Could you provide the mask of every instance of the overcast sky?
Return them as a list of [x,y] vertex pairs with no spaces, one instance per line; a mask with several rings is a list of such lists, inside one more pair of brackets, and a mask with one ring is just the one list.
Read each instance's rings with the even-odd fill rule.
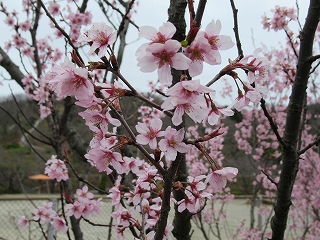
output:
[[[235,0],[236,7],[239,9],[238,14],[240,37],[242,42],[243,50],[245,55],[251,54],[255,48],[261,47],[261,43],[274,47],[278,46],[279,42],[283,42],[285,35],[283,32],[274,33],[273,31],[269,32],[262,30],[261,17],[265,12],[268,16],[272,16],[270,10],[276,5],[292,7],[296,7],[296,0]],[[147,81],[156,79],[156,73],[141,73],[136,65],[135,50],[145,41],[141,40],[137,41],[137,30],[131,26],[126,42],[134,42],[126,47],[123,65],[121,67],[123,75],[139,90],[144,92],[147,88],[145,86]],[[167,9],[169,5],[169,0],[139,0],[139,5],[137,8],[137,14],[133,15],[133,19],[138,26],[151,25],[157,28],[167,21]],[[232,10],[228,0],[221,1],[213,0],[208,0],[202,23],[203,29],[213,19],[215,20],[220,19],[222,26],[221,34],[226,35],[230,35],[234,41]],[[205,66],[205,72],[195,79],[200,79],[203,84],[211,80],[223,65],[215,66]],[[0,97],[11,93],[6,85],[10,84],[15,93],[23,92],[20,88],[16,86],[10,81],[3,81],[3,86],[0,86]],[[305,18],[309,1],[303,0],[298,1],[300,9],[300,19],[303,24]],[[237,51],[235,47],[233,49],[222,52],[223,63],[227,62],[228,58],[233,59],[237,57]],[[9,10],[16,9],[21,9],[21,3],[17,0],[3,0],[4,4],[8,6]],[[1,30],[5,28],[3,21],[5,14],[0,14],[0,22]],[[101,16],[94,14],[93,22],[101,21]],[[6,40],[3,34],[0,40],[0,45],[3,47]],[[6,76],[8,76],[3,68],[0,67],[0,73]],[[9,51],[9,55],[15,51],[13,49]],[[199,0],[194,0],[196,5]],[[14,33],[6,35],[9,37]],[[89,9],[91,9],[89,0]]]

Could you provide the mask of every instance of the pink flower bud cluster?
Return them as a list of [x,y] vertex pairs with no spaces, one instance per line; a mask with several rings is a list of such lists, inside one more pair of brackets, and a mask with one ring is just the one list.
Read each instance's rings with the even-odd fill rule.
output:
[[69,179],[68,172],[68,170],[63,160],[57,159],[57,156],[53,155],[52,156],[48,161],[47,160],[45,171],[44,173],[48,175],[50,178],[54,179],[59,182],[62,180],[66,180]]

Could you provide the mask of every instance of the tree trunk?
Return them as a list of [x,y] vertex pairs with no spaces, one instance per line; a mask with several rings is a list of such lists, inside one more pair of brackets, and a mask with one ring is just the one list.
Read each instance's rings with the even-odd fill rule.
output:
[[310,68],[311,70],[312,59],[311,59],[315,32],[319,21],[320,11],[320,0],[311,0],[305,24],[303,29],[300,34],[301,41],[298,61],[295,78],[289,103],[287,113],[284,136],[283,138],[285,146],[283,146],[282,161],[282,167],[279,181],[277,187],[277,201],[274,209],[275,213],[271,221],[272,235],[272,240],[282,240],[284,237],[284,233],[286,228],[289,210],[292,203],[291,198],[292,191],[298,169],[299,159],[297,144],[299,136],[299,128],[301,120],[303,104],[306,93]]
[[[173,37],[174,40],[180,41],[184,40],[186,36],[186,32],[185,11],[187,4],[187,0],[170,0],[170,6],[168,10],[169,17],[168,21],[174,24],[177,30]],[[182,212],[178,212],[178,208],[175,204],[175,213],[173,223],[174,228],[173,233],[176,239],[181,240],[188,240],[192,238],[189,234],[191,230],[191,214],[187,209]],[[185,154],[181,154],[180,164],[179,164],[177,173],[176,173],[174,181],[187,182],[188,171],[187,167]],[[179,82],[181,77],[181,71],[179,71],[172,69],[173,79],[173,85]],[[175,191],[174,189],[173,194],[176,201],[179,201],[185,198],[184,194],[181,190]],[[184,120],[181,125],[176,128],[179,129],[184,127]]]

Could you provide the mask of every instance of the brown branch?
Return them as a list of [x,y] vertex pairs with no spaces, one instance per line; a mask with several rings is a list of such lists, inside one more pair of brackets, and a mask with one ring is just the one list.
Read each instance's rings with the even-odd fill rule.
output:
[[104,194],[108,194],[108,192],[101,189],[92,184],[79,175],[73,166],[69,161],[67,158],[65,161],[71,169],[72,171],[75,175],[79,181],[84,183],[96,190],[100,193]]
[[140,28],[131,20],[131,19],[126,16],[126,14],[122,13],[122,11],[118,8],[115,7],[110,3],[106,0],[103,0],[104,2],[105,3],[115,11],[119,13],[122,17],[129,21],[132,25],[138,29]]
[[304,153],[308,150],[314,146],[319,144],[320,142],[320,136],[318,136],[313,142],[309,144],[305,147],[302,149],[298,151],[298,155],[300,155]]
[[[102,224],[94,223],[87,219],[82,217],[81,219],[82,219],[86,222],[93,226],[108,227],[110,228],[116,225]],[[120,224],[119,227],[122,227]]]
[[285,28],[284,30],[285,32],[287,37],[289,40],[289,42],[293,51],[295,56],[298,58],[298,54],[294,46],[294,42],[293,44],[292,39],[289,34],[287,30]]
[[14,118],[10,113],[10,112],[6,110],[6,109],[1,106],[0,105],[0,109],[7,113],[11,118],[21,129],[22,130],[29,135],[34,139],[42,143],[47,145],[52,146],[52,143],[51,142],[47,142],[38,138],[31,133],[26,129],[23,127],[22,126],[19,121]]
[[130,4],[126,3],[123,5],[126,9],[126,12],[124,16],[123,16],[121,21],[119,27],[118,26],[117,36],[119,36],[121,32],[125,29],[125,22],[127,21],[128,17],[127,17],[129,13],[132,8],[133,4],[134,4],[135,0],[131,0],[129,3]]
[[6,70],[9,74],[13,80],[15,80],[23,89],[23,85],[22,80],[24,78],[24,74],[20,71],[19,67],[13,62],[4,50],[0,47],[0,55],[2,56],[2,60],[0,62],[0,66],[1,66],[6,69]]
[[235,35],[237,48],[238,50],[238,55],[240,59],[242,59],[244,55],[243,53],[242,46],[240,39],[238,25],[237,14],[238,16],[238,9],[235,7],[234,0],[230,0],[231,5],[233,13],[234,26],[233,28]]
[[42,71],[42,66],[39,55],[37,44],[36,34],[37,34],[38,27],[40,16],[40,7],[41,1],[39,0],[37,0],[36,6],[34,8],[36,9],[34,10],[35,16],[33,26],[30,30],[31,37],[32,41],[32,46],[34,49],[33,54],[34,52],[34,59],[36,66],[37,71],[37,75],[38,79],[41,75]]
[[71,240],[70,234],[69,225],[68,221],[66,217],[64,203],[63,191],[63,187],[62,182],[59,182],[60,192],[60,199],[61,203],[62,215],[65,221],[66,225],[68,227],[67,229],[67,233],[66,231],[69,240]]
[[264,170],[261,170],[262,173],[266,176],[268,180],[274,184],[276,186],[278,186],[278,183],[273,180]]
[[208,0],[200,0],[198,6],[196,14],[194,20],[194,26],[197,27],[201,27],[201,23],[203,15],[207,1]]
[[79,12],[82,13],[84,13],[87,7],[88,0],[83,0],[83,1],[80,8],[79,7]]
[[262,98],[260,101],[260,105],[263,111],[265,116],[266,116],[268,120],[272,130],[276,136],[277,139],[282,146],[286,146],[285,142],[283,140],[278,131],[278,127],[269,113],[266,107],[266,103],[264,99]]

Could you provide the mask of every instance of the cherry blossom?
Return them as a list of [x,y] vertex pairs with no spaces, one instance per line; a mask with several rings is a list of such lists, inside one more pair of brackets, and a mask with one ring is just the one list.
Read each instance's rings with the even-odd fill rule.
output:
[[212,50],[210,45],[206,39],[198,37],[192,43],[192,44],[185,49],[185,55],[192,61],[188,70],[191,77],[197,76],[198,75],[202,73],[203,69],[203,62],[205,62],[211,65],[220,64],[217,60],[212,53]]
[[88,53],[89,54],[93,54],[97,49],[98,51],[97,55],[101,58],[102,57],[106,54],[108,47],[113,44],[116,40],[116,33],[113,28],[109,26],[102,22],[98,23],[93,23],[91,28],[84,34],[87,36],[81,36],[78,38],[78,42],[87,42],[91,44],[91,47]]
[[210,125],[216,125],[218,122],[221,116],[222,115],[229,116],[233,116],[234,114],[234,113],[230,108],[230,107],[223,108],[221,107],[217,107],[216,102],[212,101],[211,104],[211,109],[208,114],[207,120]]
[[55,16],[59,15],[60,11],[60,7],[59,3],[58,3],[54,1],[51,1],[47,4],[49,4],[48,10],[52,16]]
[[23,228],[27,225],[29,221],[25,216],[21,216],[18,221],[19,226],[22,228]]
[[184,131],[183,129],[177,130],[172,128],[169,125],[165,131],[165,136],[164,134],[165,139],[161,139],[159,143],[159,146],[160,150],[164,152],[167,161],[174,161],[177,155],[177,152],[184,153],[188,152],[189,148],[186,144],[182,142],[184,138]]
[[136,138],[137,142],[143,145],[149,144],[150,148],[152,149],[156,149],[157,147],[157,142],[156,138],[164,135],[164,132],[161,131],[162,123],[163,122],[159,119],[155,118],[156,119],[152,119],[148,125],[144,123],[139,123],[136,126],[137,131],[140,133]]
[[66,214],[68,216],[73,216],[77,219],[79,219],[80,218],[85,207],[85,206],[78,201],[76,201],[72,204],[67,204],[66,207],[67,211]]
[[95,196],[92,193],[88,192],[88,188],[87,185],[84,185],[82,189],[78,189],[77,188],[76,193],[78,196],[78,200],[89,199],[91,199]]
[[206,182],[210,183],[210,184],[215,191],[220,191],[225,187],[227,183],[227,179],[230,180],[234,178],[238,173],[238,169],[233,167],[224,167],[224,168],[216,170],[208,174],[206,181]]
[[176,31],[176,29],[174,25],[170,22],[166,22],[158,30],[155,28],[151,26],[143,26],[139,28],[139,37],[143,37],[151,41],[151,43],[163,43],[168,40],[171,39]]
[[59,182],[62,180],[66,180],[69,179],[68,174],[68,170],[65,164],[62,160],[56,158],[58,157],[54,155],[52,155],[50,159],[47,161],[45,171],[44,173],[48,175],[50,178],[55,179]]
[[170,67],[174,68],[178,70],[184,70],[188,69],[191,62],[191,60],[186,57],[183,53],[177,51],[181,48],[181,44],[175,40],[167,40],[164,44],[160,43],[154,43],[148,46],[144,54],[138,53],[137,59],[138,61],[138,66],[142,72],[152,72],[158,69],[158,73],[159,79],[162,85],[167,86],[171,85],[172,81],[172,77]]
[[83,68],[76,68],[74,64],[66,57],[64,61],[60,66],[54,65],[52,69],[53,74],[53,78],[49,79],[49,83],[51,87],[60,98],[63,98],[67,96],[76,96],[77,99],[81,100],[93,98],[92,97],[94,89],[92,82],[88,78],[88,73],[87,69]]
[[207,113],[209,110],[206,105],[206,101],[202,93],[209,93],[214,91],[207,87],[201,85],[199,80],[193,80],[189,81],[182,81],[176,84],[171,88],[166,91],[169,96],[163,103],[161,107],[165,110],[175,109],[174,114],[172,118],[172,123],[177,126],[177,125],[181,124],[183,114],[186,113],[193,121],[197,122],[201,122],[205,118]]
[[66,221],[62,218],[58,216],[54,217],[53,218],[53,219],[51,223],[57,232],[58,231],[62,231],[67,232],[68,228],[66,224]]

